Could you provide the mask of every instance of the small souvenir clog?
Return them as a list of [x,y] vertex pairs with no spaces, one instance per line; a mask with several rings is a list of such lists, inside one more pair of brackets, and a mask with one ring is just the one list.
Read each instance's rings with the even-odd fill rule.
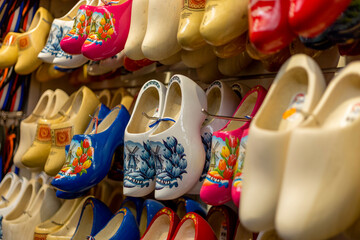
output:
[[[307,0],[291,0],[290,6],[290,10],[288,13],[288,20],[292,30],[297,34],[301,36],[310,38],[318,36],[321,33],[332,24],[349,5],[353,1],[349,0],[343,0],[339,1],[335,0],[329,1],[319,0],[315,1]],[[328,7],[324,8],[324,4],[328,5]]]
[[36,106],[31,114],[25,119],[21,121],[20,126],[20,141],[14,157],[14,164],[19,167],[25,167],[21,162],[22,157],[31,145],[35,138],[36,132],[37,122],[39,118],[43,117],[48,118],[50,117],[59,111],[61,106],[68,100],[68,96],[65,92],[60,89],[56,89],[54,93],[52,90],[46,90],[41,96]]
[[[206,92],[208,107],[207,111],[211,114],[218,115],[227,116],[231,116],[235,111],[240,102],[241,98],[239,98],[225,82],[219,81],[215,81],[207,88]],[[188,194],[199,194],[200,190],[209,168],[210,164],[210,160],[212,152],[212,136],[213,132],[221,129],[227,124],[227,120],[207,116],[203,123],[200,131],[201,137],[205,152],[205,162],[201,177],[198,182],[195,186]]]
[[140,235],[141,236],[144,234],[150,223],[158,211],[165,207],[163,204],[155,200],[150,199],[146,199],[143,204],[143,208],[142,210],[141,217],[139,225]]
[[105,239],[114,240],[118,239],[135,240],[139,240],[140,236],[138,226],[134,216],[129,209],[125,207],[120,209],[109,221],[96,235],[92,235],[88,236],[88,239]]
[[252,121],[249,131],[245,161],[243,172],[244,172],[239,214],[242,224],[248,229],[252,231],[257,232],[267,229],[274,228],[275,214],[282,181],[283,172],[286,161],[286,154],[288,150],[288,143],[292,132],[312,111],[318,102],[325,88],[325,82],[321,70],[315,61],[307,55],[299,54],[293,56],[282,66],[273,83],[260,109],[256,116]]
[[270,54],[278,51],[288,46],[295,37],[295,35],[292,31],[289,24],[288,20],[288,16],[290,5],[290,1],[274,0],[269,1],[267,0],[250,0],[249,11],[249,38],[252,43],[259,51],[265,54]]
[[205,1],[184,1],[183,7],[181,11],[180,20],[179,26],[177,34],[177,39],[182,48],[186,50],[191,51],[199,49],[205,45],[206,43],[202,36],[201,36],[199,28],[202,21],[205,10]]
[[81,49],[81,53],[86,57],[92,60],[102,60],[113,56],[120,52],[124,48],[129,31],[130,26],[131,14],[132,0],[127,0],[121,4],[112,6],[110,5],[100,6],[95,8],[91,16],[91,21],[90,32]]
[[[67,221],[63,223],[63,225],[57,230],[47,235],[46,238],[48,240],[71,240],[71,239],[75,232],[81,215],[84,204],[87,200],[93,197],[94,196],[86,196],[81,200]],[[94,208],[98,208],[96,203]],[[107,210],[106,213],[108,214]]]
[[142,43],[141,49],[145,57],[153,61],[157,61],[161,60],[166,59],[180,51],[182,47],[178,44],[177,37],[177,33],[179,24],[181,8],[182,8],[183,2],[182,0],[176,0],[168,2],[165,2],[161,0],[149,0],[148,7],[148,16],[147,27],[144,39]]
[[188,192],[198,181],[202,173],[205,161],[205,153],[200,134],[200,128],[206,116],[200,111],[207,108],[207,102],[205,93],[200,86],[190,79],[182,75],[174,75],[170,81],[166,95],[165,101],[164,110],[160,118],[150,125],[157,127],[149,136],[152,158],[155,162],[156,170],[156,175],[155,198],[159,200],[169,200],[177,198]]
[[215,0],[207,0],[205,6],[205,11],[200,27],[200,33],[206,42],[214,46],[219,46],[224,45],[244,33],[248,30],[248,1],[226,0],[221,1]]
[[142,198],[130,197],[126,197],[122,203],[120,208],[124,208],[125,207],[129,209],[135,217],[136,220],[139,225],[140,222],[143,209],[143,205],[144,201]]
[[141,240],[151,240],[158,239],[171,240],[176,229],[180,221],[179,217],[178,217],[174,211],[167,207],[166,207],[164,208],[163,208],[159,211],[157,213],[153,218],[146,231],[142,237]]
[[41,223],[35,227],[34,240],[39,240],[46,239],[47,235],[60,229],[64,224],[71,216],[78,206],[82,200],[80,197],[79,199],[73,200],[66,200],[55,214],[49,219],[44,222]]
[[[42,222],[48,219],[60,208],[61,204],[60,200],[56,198],[54,190],[48,185],[46,184],[41,187],[36,196],[34,200],[28,208],[17,218],[13,220],[9,220],[5,219],[2,223],[3,229],[3,239],[19,239],[30,240],[34,239],[34,230],[37,225]],[[21,231],[18,230],[21,229]]]
[[[360,102],[360,87],[359,62],[353,62],[340,71],[329,84],[318,104],[303,124],[294,130],[290,138],[286,158],[286,163],[279,193],[279,199],[276,212],[275,226],[280,237],[286,239],[328,239],[339,234],[353,225],[360,216],[360,195],[357,189],[357,184],[360,180],[358,169],[359,163],[358,158],[360,141],[356,137],[360,129],[360,120],[359,116]],[[246,174],[246,182],[248,179]]]
[[198,202],[187,197],[182,197],[178,199],[177,203],[177,207],[176,211],[177,215],[181,218],[183,218],[187,213],[194,212],[198,214],[204,218],[206,217],[206,209]]
[[134,60],[140,60],[145,58],[141,48],[145,35],[147,28],[148,16],[148,12],[149,0],[133,0],[133,4],[131,12],[131,20],[129,32],[124,49],[125,55]]
[[[210,166],[204,182],[200,192],[201,199],[206,203],[212,205],[221,205],[231,200],[231,187],[234,168],[239,154],[239,147],[242,135],[245,130],[249,128],[250,121],[237,121],[231,120],[221,129],[213,133],[212,140],[212,146],[214,146],[210,162]],[[256,86],[247,93],[241,101],[233,115],[236,118],[244,118],[248,117],[253,118],[256,114],[264,99],[267,91],[261,86]]]
[[182,218],[176,229],[174,234],[172,238],[172,240],[182,240],[188,238],[186,239],[197,240],[216,240],[218,239],[215,234],[208,222],[199,215],[195,213],[187,213],[184,218]]
[[163,110],[165,99],[166,87],[160,82],[156,80],[150,80],[144,84],[137,98],[132,116],[125,130],[124,159],[124,195],[137,197],[147,195],[155,189],[155,165],[154,154],[159,153],[159,149],[151,149],[149,141],[148,142],[149,136],[156,128],[152,124],[153,120],[147,118],[142,114],[145,113],[151,117],[160,117]]
[[233,211],[228,207],[224,205],[220,206],[215,206],[211,207],[206,217],[206,219],[209,224],[213,230],[215,234],[218,239],[228,240],[232,240],[234,235],[235,227],[234,223],[236,222],[237,216],[235,212]]
[[90,236],[95,236],[106,224],[113,216],[113,215],[106,205],[100,201],[94,198],[90,197],[84,203],[82,207],[81,214],[75,231],[71,239],[74,240],[81,240],[86,239]]
[[237,207],[239,207],[239,203],[241,195],[242,187],[242,171],[243,169],[246,152],[246,147],[248,135],[248,129],[246,129],[243,133],[241,139],[239,149],[239,154],[234,168],[233,177],[232,188],[231,190],[232,200]]
[[74,135],[70,144],[70,149],[63,167],[53,180],[52,185],[61,190],[71,192],[80,192],[89,189],[101,181],[106,175],[110,168],[113,154],[114,154],[116,148],[123,145],[124,131],[130,117],[128,112],[125,107],[119,106],[112,109],[112,110],[106,117],[90,134]]

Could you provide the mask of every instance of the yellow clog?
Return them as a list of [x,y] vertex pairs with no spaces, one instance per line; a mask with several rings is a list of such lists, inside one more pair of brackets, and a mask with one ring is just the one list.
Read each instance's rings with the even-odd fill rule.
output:
[[6,36],[2,45],[0,49],[0,67],[1,69],[6,68],[13,66],[16,62],[18,57],[18,48],[17,39],[19,35],[22,35],[19,33],[9,32]]

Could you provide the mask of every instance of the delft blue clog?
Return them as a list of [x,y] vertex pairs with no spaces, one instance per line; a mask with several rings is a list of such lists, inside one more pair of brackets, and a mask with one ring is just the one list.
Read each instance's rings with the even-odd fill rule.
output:
[[178,199],[177,204],[177,208],[176,212],[179,217],[182,218],[188,213],[193,212],[197,213],[198,214],[202,217],[205,218],[206,216],[206,209],[198,202],[187,197],[182,197]]
[[139,227],[141,236],[144,234],[151,221],[158,211],[165,207],[165,205],[158,201],[150,199],[148,199],[144,201],[143,206],[140,222]]
[[[140,236],[138,226],[134,216],[129,209],[125,207],[120,209],[104,227],[104,228],[99,231],[95,236],[89,236],[88,239],[99,240],[103,239],[114,240],[124,239],[129,240],[139,240]],[[113,232],[117,229],[115,233]]]
[[130,197],[126,197],[122,203],[121,206],[121,208],[127,207],[133,214],[135,217],[138,224],[140,223],[141,216],[143,207],[144,200],[141,198]]
[[52,185],[59,190],[70,192],[80,192],[89,189],[97,184],[104,178],[110,169],[112,158],[116,148],[124,144],[124,131],[130,117],[130,114],[124,106],[116,106],[97,127],[97,131],[93,131],[89,134],[78,135],[74,135],[70,145],[70,149],[67,158],[66,162],[61,171],[56,175],[52,181]]
[[71,239],[74,240],[80,240],[87,239],[88,236],[95,236],[104,226],[111,218],[113,215],[106,205],[100,201],[92,197],[87,199],[84,204],[82,210],[79,221],[76,228],[75,232]]

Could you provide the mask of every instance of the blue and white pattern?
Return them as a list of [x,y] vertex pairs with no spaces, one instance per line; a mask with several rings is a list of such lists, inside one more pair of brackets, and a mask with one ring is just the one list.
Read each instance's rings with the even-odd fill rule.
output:
[[204,167],[200,178],[198,182],[202,182],[206,177],[210,164],[211,153],[212,137],[212,133],[210,132],[204,132],[201,137],[205,152],[205,157],[206,155]]
[[60,43],[60,41],[63,35],[63,32],[62,27],[53,22],[45,47],[43,48],[41,52],[44,53],[49,53],[56,56],[58,52],[59,51],[61,50]]
[[162,140],[162,142],[156,142],[152,141],[150,142],[152,154],[155,159],[156,167],[156,185],[155,189],[160,190],[166,187],[171,188],[179,186],[178,181],[182,181],[184,172],[186,174],[187,163],[185,151],[183,146],[175,137],[171,136],[166,138],[166,140]]
[[124,186],[129,188],[138,187],[147,187],[150,185],[150,181],[154,181],[155,175],[155,164],[153,156],[152,156],[149,142],[141,144],[136,142],[130,141],[126,141],[124,146]]

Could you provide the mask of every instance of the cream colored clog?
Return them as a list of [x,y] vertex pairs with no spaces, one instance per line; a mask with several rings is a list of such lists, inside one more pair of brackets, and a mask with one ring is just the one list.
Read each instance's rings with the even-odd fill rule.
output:
[[125,106],[126,109],[129,110],[133,101],[133,98],[131,94],[124,88],[119,88],[113,95],[109,108],[111,109],[120,104],[124,106]]
[[83,206],[87,199],[88,199],[93,196],[86,196],[78,203],[76,208],[71,215],[67,221],[61,227],[61,228],[56,231],[49,234],[46,239],[49,240],[70,240],[72,237],[75,231],[80,218],[81,213]]
[[100,102],[107,106],[110,106],[111,100],[111,92],[107,89],[102,90],[98,95],[97,95],[99,99]]
[[68,100],[68,96],[65,92],[60,89],[55,90],[55,92],[49,89],[44,92],[41,96],[36,106],[31,114],[25,119],[21,121],[20,126],[20,140],[18,149],[16,151],[14,158],[14,164],[19,167],[25,167],[21,162],[22,157],[31,145],[35,138],[37,123],[38,119],[42,117],[46,118],[50,117],[59,111],[60,107]]
[[236,56],[240,54],[246,50],[247,37],[248,33],[247,32],[234,39],[224,45],[218,46],[213,48],[215,55],[220,58],[228,58]]
[[183,0],[162,1],[164,0],[149,0],[147,29],[141,48],[143,53],[145,57],[151,60],[156,61],[162,60],[167,58],[173,55],[178,52],[181,48],[177,41],[177,33]]
[[148,12],[149,0],[133,0],[132,6],[131,19],[130,28],[127,40],[124,49],[125,55],[134,60],[140,60],[145,58],[145,57],[142,51],[142,45],[145,35],[147,28],[148,16]]
[[227,76],[235,76],[237,75],[249,65],[252,61],[252,60],[246,52],[243,52],[238,55],[233,57],[232,57],[224,59],[220,58],[218,60],[218,65],[219,71],[223,74]]
[[236,0],[206,0],[205,11],[200,27],[200,32],[204,39],[210,44],[216,46],[224,45],[242,34],[247,31],[248,27],[248,0],[244,0],[240,1]]
[[196,69],[197,74],[198,78],[201,82],[207,83],[211,84],[210,83],[218,79],[221,79],[222,75],[223,76],[220,72],[218,68],[218,58],[215,59],[199,68]]
[[76,198],[78,199],[70,200],[65,200],[65,201],[56,213],[49,219],[44,222],[41,223],[35,227],[35,231],[34,238],[36,240],[46,239],[48,235],[59,230],[69,219],[74,213],[74,212],[78,207],[78,205],[82,202],[83,198]]
[[344,69],[332,80],[314,111],[309,113],[308,119],[298,128],[294,130],[290,138],[286,159],[286,163],[276,216],[276,229],[281,237],[287,239],[325,239],[335,236],[350,227],[360,216],[360,192],[358,188],[360,181],[360,164],[358,156],[360,155],[360,140],[357,136],[360,132],[360,75],[359,71],[360,62],[355,62],[350,64]]
[[34,239],[34,230],[36,225],[50,218],[59,208],[61,204],[60,199],[56,198],[55,191],[48,185],[43,185],[39,191],[36,197],[29,207],[15,220],[7,220],[6,217],[3,223],[3,239],[15,239],[30,240]]
[[166,65],[172,65],[180,62],[181,60],[182,51],[180,51],[171,56],[165,59],[159,61],[161,64]]
[[1,197],[7,199],[12,193],[15,188],[16,184],[20,179],[17,174],[16,174],[13,172],[8,172],[3,179],[0,184],[0,191]]
[[325,87],[325,81],[320,69],[314,60],[306,55],[301,54],[294,56],[287,61],[281,68],[256,116],[252,121],[249,131],[246,156],[243,171],[243,186],[240,204],[240,217],[241,221],[246,228],[255,232],[267,230],[274,228],[275,214],[279,196],[290,136],[292,132],[312,111],[320,99]]
[[206,45],[197,50],[191,51],[181,51],[181,58],[183,62],[187,67],[192,68],[199,68],[216,59],[216,55],[215,55],[211,46],[206,44]]
[[205,45],[205,41],[201,35],[199,30],[203,17],[205,10],[205,1],[184,1],[183,7],[181,11],[179,27],[177,35],[177,39],[182,48],[190,51],[199,49]]
[[9,189],[8,194],[6,194],[6,197],[2,195],[2,199],[0,202],[0,215],[5,216],[13,210],[17,205],[24,193],[26,189],[28,184],[28,180],[25,178],[21,178],[16,182],[14,187]]

